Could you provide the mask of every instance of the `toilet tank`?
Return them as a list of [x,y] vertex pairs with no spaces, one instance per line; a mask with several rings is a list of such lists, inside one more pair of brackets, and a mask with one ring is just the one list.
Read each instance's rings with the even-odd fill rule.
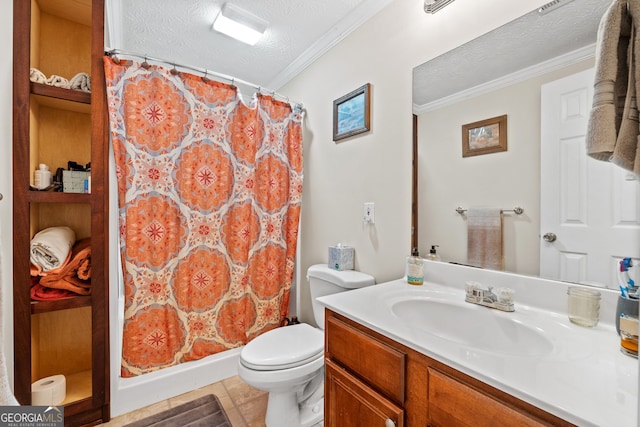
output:
[[319,328],[324,329],[324,306],[316,301],[316,298],[328,295],[355,289],[375,284],[375,278],[368,274],[353,270],[346,270],[340,271],[329,268],[326,264],[319,264],[310,266],[307,272],[307,279],[309,284],[312,301],[312,306],[315,320]]

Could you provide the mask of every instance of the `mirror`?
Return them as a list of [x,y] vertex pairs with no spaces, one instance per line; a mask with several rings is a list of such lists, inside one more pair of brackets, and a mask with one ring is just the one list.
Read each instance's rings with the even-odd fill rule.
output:
[[[593,69],[598,25],[611,0],[556,0],[530,13],[415,68],[413,74],[413,110],[417,118],[417,176],[416,207],[417,243],[422,257],[427,254],[432,245],[439,245],[438,253],[443,261],[467,264],[467,214],[455,211],[459,207],[465,210],[471,207],[498,207],[503,209],[503,239],[505,270],[515,273],[617,288],[616,262],[622,257],[633,256],[636,265],[640,264],[640,185],[631,174],[611,164],[590,159],[584,154],[568,161],[566,169],[579,169],[596,163],[596,168],[609,168],[603,173],[615,180],[614,191],[625,195],[621,214],[605,202],[585,219],[569,225],[592,232],[594,217],[614,217],[624,232],[622,236],[599,232],[599,238],[610,243],[625,239],[624,247],[614,248],[611,253],[588,254],[564,251],[564,235],[555,229],[541,230],[546,206],[541,201],[550,190],[569,185],[570,193],[577,193],[570,188],[577,183],[540,183],[550,173],[541,154],[541,122],[546,113],[542,111],[541,93],[550,83]],[[462,157],[462,126],[507,114],[507,151],[467,157]],[[550,250],[560,253],[555,272],[551,273],[540,261],[546,257],[540,250]],[[567,201],[559,200],[561,207],[581,206],[591,197],[588,191]],[[597,275],[589,272],[598,257],[607,273]],[[556,231],[556,242],[543,241],[541,235]],[[635,280],[640,279],[637,266],[631,273]],[[519,215],[512,211],[519,206],[525,211]],[[592,103],[589,96],[587,111]]]

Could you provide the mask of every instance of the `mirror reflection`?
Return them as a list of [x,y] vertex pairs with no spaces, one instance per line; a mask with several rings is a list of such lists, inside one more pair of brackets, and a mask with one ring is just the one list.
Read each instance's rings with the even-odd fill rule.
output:
[[[592,99],[594,57],[599,21],[611,2],[607,0],[572,0],[558,2],[541,12],[535,10],[485,35],[415,68],[413,78],[413,112],[417,116],[418,172],[417,205],[417,240],[421,256],[427,255],[434,244],[442,261],[469,264],[475,242],[470,237],[487,224],[483,214],[502,209],[501,243],[504,271],[618,289],[617,264],[622,257],[633,257],[635,266],[640,264],[640,185],[634,175],[612,164],[591,159],[585,154],[584,137]],[[502,115],[507,115],[507,151],[488,150],[478,155],[463,157],[463,127]],[[494,248],[479,248],[479,254],[490,253]],[[632,273],[636,281],[640,279],[637,266]],[[513,211],[516,207],[524,209],[520,216]]]

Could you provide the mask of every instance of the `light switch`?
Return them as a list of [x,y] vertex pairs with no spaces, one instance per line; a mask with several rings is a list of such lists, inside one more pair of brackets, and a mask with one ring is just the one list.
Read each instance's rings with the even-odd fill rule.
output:
[[375,222],[375,210],[374,203],[372,202],[368,202],[364,203],[364,214],[363,219],[365,223],[374,224]]

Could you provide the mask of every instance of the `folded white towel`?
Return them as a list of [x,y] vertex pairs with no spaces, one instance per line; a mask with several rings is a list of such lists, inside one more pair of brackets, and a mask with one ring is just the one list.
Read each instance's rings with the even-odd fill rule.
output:
[[45,272],[61,267],[67,258],[76,240],[75,232],[69,227],[65,226],[47,228],[37,233],[31,241],[30,250],[30,259],[33,264],[37,265]]
[[30,68],[30,81],[33,82],[37,83],[46,84],[47,83],[47,79],[45,75],[39,70],[36,68]]
[[69,88],[69,80],[56,74],[52,75],[47,79],[46,84],[57,87],[65,88]]
[[69,88],[73,90],[77,90],[90,93],[91,91],[91,79],[90,75],[84,72],[82,72],[75,75],[69,82]]

